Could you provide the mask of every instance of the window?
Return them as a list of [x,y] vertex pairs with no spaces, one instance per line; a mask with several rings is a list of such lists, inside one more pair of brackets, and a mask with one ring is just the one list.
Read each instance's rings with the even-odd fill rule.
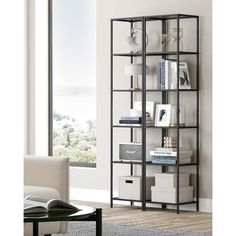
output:
[[96,162],[96,4],[95,0],[51,0],[50,15],[51,20],[49,49],[51,54],[49,66],[50,80],[50,105],[50,120],[49,122],[50,136],[49,146],[51,154],[58,157],[69,157],[72,165],[77,165],[94,166]]

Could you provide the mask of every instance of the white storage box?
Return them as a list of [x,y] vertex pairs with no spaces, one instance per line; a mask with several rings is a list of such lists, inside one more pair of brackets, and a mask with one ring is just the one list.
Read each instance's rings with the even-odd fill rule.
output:
[[[151,186],[151,200],[154,202],[174,203],[178,202],[177,201],[177,197],[176,194],[177,188],[173,188],[164,190],[160,190],[157,188],[153,186],[152,188]],[[179,190],[179,201],[180,203],[187,202],[192,202],[193,200],[193,186],[189,186],[187,187],[180,187]]]
[[[142,181],[141,176],[120,176],[119,179],[119,198],[127,199],[140,200],[142,199]],[[155,178],[153,177],[146,177],[146,200],[150,200],[151,198],[151,186],[154,186],[155,184]]]
[[[177,187],[177,174],[175,173],[156,173],[155,176],[155,188],[156,186],[159,190],[164,189],[169,189]],[[179,176],[179,187],[186,187],[190,185],[190,174],[188,173],[180,173]]]

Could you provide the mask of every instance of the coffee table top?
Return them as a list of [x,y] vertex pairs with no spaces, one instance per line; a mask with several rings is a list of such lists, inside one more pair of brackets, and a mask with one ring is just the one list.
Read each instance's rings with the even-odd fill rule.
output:
[[24,217],[24,222],[47,222],[60,221],[64,221],[79,220],[87,217],[95,213],[96,209],[88,206],[78,205],[75,206],[79,209],[77,212],[53,213],[53,214],[44,213],[40,214],[25,214]]

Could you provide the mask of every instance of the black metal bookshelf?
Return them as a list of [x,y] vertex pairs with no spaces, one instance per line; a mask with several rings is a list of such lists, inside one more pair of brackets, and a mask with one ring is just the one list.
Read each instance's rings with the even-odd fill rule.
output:
[[[135,202],[141,203],[142,210],[146,210],[146,205],[149,203],[160,204],[162,208],[166,208],[169,205],[176,206],[176,212],[179,213],[181,205],[194,204],[196,205],[196,211],[199,211],[199,16],[183,14],[172,14],[168,15],[145,16],[137,17],[133,17],[115,18],[111,19],[111,50],[110,54],[111,66],[110,74],[111,80],[111,90],[110,97],[111,101],[110,106],[110,130],[111,134],[110,147],[110,206],[113,207],[113,200],[126,201],[130,201],[131,205]],[[146,125],[146,119],[141,119],[144,121],[139,125],[124,125],[114,124],[113,117],[113,97],[114,93],[130,93],[130,107],[132,110],[134,103],[134,94],[139,93],[142,97],[141,101],[142,105],[142,117],[145,117],[146,111],[146,99],[147,93],[152,93],[155,92],[161,93],[161,100],[162,104],[168,104],[168,94],[174,92],[176,93],[177,107],[177,111],[179,111],[180,105],[180,93],[195,93],[196,97],[196,124],[192,125],[180,126],[179,121],[179,115],[177,115],[177,125],[174,127],[159,127]],[[162,166],[162,172],[168,172],[167,168],[170,166],[175,168],[177,175],[177,180],[176,203],[172,203],[154,202],[146,199],[146,172],[146,167],[151,166]],[[177,76],[178,80],[177,85],[177,89],[169,89],[165,90],[157,89],[146,89],[146,58],[150,56],[159,56],[163,59],[168,59],[168,56],[176,56],[177,68]],[[146,129],[160,129],[162,140],[167,135],[169,129],[175,129],[177,134],[177,164],[157,164],[147,161],[146,160]],[[133,168],[135,164],[141,166],[142,186],[142,196],[141,200],[125,199],[113,196],[113,171],[114,165],[130,165],[130,175],[133,175]],[[136,56],[142,59],[142,89],[137,91],[132,89],[115,89],[113,86],[113,57],[129,57],[132,64],[134,59]],[[133,132],[136,128],[141,129],[142,137],[142,161],[114,161],[113,144],[113,129],[125,128],[130,129],[130,142],[133,142],[134,138]],[[150,21],[161,21],[161,30],[163,34],[166,34],[168,25],[168,20],[176,20],[177,24],[177,51],[150,52],[146,52],[146,23]],[[142,26],[142,53],[114,53],[113,38],[113,28],[114,22],[125,22],[130,24],[130,34],[135,22],[139,22]],[[196,183],[195,188],[196,196],[196,200],[189,202],[180,203],[179,198],[179,179],[180,167],[183,168],[189,166],[193,166],[196,170]],[[196,134],[196,157],[194,162],[185,164],[179,164],[179,144],[180,130],[183,129],[194,129]],[[181,55],[191,55],[196,57],[196,88],[190,89],[179,89],[179,64]],[[180,19],[196,19],[196,50],[192,51],[180,51],[179,44]],[[133,81],[131,76],[130,84],[133,88]]]

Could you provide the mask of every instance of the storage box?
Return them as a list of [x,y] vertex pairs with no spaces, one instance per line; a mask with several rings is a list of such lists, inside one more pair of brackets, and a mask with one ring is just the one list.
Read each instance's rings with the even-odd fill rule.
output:
[[[177,198],[176,194],[177,188],[172,188],[164,190],[160,190],[156,187],[155,186],[151,187],[151,200],[154,202],[172,203],[176,203],[177,202]],[[192,202],[193,200],[193,186],[189,186],[187,187],[180,187],[179,190],[179,201],[180,203],[187,202]]]
[[[176,187],[177,185],[177,174],[175,173],[156,173],[155,176],[155,185],[159,190],[164,189],[171,189]],[[179,187],[186,187],[190,185],[190,174],[188,173],[179,173]]]
[[[141,176],[120,176],[119,179],[119,197],[125,199],[141,200],[142,198],[142,180]],[[154,186],[155,184],[155,178],[153,177],[146,177],[146,200],[150,200],[151,198],[151,186]]]

